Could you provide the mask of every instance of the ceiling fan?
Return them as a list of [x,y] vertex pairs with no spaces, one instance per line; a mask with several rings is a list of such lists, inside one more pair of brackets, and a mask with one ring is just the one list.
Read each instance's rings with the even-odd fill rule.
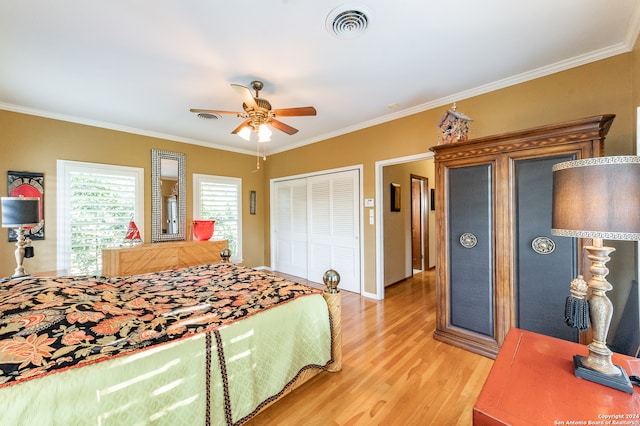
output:
[[287,134],[292,135],[299,131],[277,119],[277,117],[300,116],[316,116],[316,109],[312,106],[292,108],[277,109],[273,109],[270,103],[265,99],[259,97],[259,91],[263,89],[263,82],[259,81],[252,81],[251,86],[255,92],[255,98],[252,94],[249,88],[238,84],[230,84],[243,97],[242,112],[202,109],[190,109],[191,112],[199,114],[234,114],[245,120],[238,127],[230,133],[237,134],[246,140],[250,139],[251,130],[259,134],[259,142],[265,142],[270,140],[271,131],[267,126],[267,124]]

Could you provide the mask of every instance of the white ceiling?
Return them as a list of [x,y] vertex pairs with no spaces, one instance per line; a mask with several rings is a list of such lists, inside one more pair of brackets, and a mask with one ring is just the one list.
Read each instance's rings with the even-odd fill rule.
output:
[[[262,80],[266,85],[260,95],[270,101],[274,109],[313,105],[319,113],[314,117],[284,117],[280,120],[301,130],[292,137],[276,130],[267,145],[267,153],[279,152],[442,105],[631,50],[640,30],[640,2],[636,0],[484,0],[437,1],[433,0],[374,0],[358,2],[298,0],[228,1],[200,0],[5,0],[0,3],[0,108],[241,152],[255,153],[255,145],[229,133],[242,122],[234,115],[225,115],[219,120],[204,120],[189,112],[190,107],[241,111],[242,98],[230,86],[231,82],[249,86],[252,80]],[[354,39],[338,39],[326,30],[325,20],[332,10],[342,5],[369,12],[370,24],[366,32]]]

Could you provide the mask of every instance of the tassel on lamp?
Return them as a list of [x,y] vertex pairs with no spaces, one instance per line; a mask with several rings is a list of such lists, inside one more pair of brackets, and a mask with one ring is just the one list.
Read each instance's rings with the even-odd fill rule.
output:
[[582,275],[580,275],[571,282],[570,291],[570,295],[567,297],[565,305],[565,321],[567,325],[580,331],[586,330],[590,327],[589,314],[589,307],[587,298],[588,286],[584,280]]

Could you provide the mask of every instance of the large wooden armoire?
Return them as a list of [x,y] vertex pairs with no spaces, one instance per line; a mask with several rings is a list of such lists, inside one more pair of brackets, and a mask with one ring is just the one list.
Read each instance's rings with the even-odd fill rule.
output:
[[582,270],[582,243],[575,238],[551,236],[552,184],[552,166],[559,162],[603,155],[604,139],[615,116],[604,115],[433,147],[435,153],[437,254],[436,269],[437,323],[434,338],[494,358],[511,326],[576,342],[579,334],[564,323],[564,306],[570,283]]

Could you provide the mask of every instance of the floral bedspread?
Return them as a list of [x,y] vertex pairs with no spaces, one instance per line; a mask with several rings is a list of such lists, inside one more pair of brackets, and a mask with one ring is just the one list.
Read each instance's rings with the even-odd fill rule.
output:
[[0,283],[0,387],[49,373],[134,352],[150,346],[212,330],[304,295],[320,293],[319,290],[285,280],[267,273],[232,264],[223,263],[118,278],[86,277],[27,278]]

